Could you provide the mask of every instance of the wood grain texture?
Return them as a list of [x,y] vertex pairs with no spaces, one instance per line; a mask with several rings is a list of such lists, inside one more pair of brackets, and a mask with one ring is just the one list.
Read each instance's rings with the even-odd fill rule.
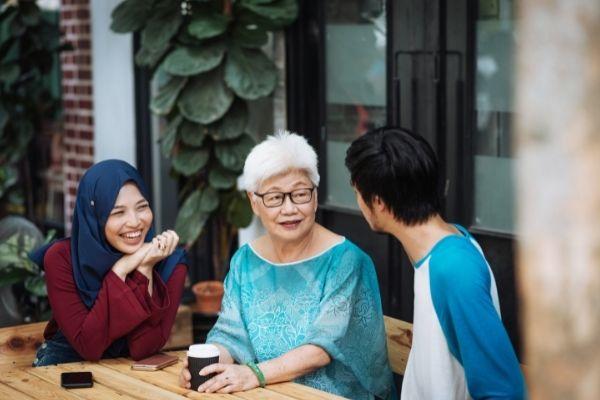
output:
[[25,370],[13,368],[9,370],[4,369],[0,375],[0,383],[10,387],[33,398],[38,399],[66,400],[81,399],[75,394],[67,391],[58,384],[53,384],[33,375],[29,374]]
[[34,400],[34,398],[15,389],[9,386],[2,384],[0,384],[0,398],[2,399],[21,400]]
[[178,384],[178,380],[176,376],[163,370],[153,371],[140,371],[132,370],[131,368],[132,360],[124,358],[101,360],[99,364],[116,371],[122,374],[141,381],[146,382],[158,387],[184,396],[191,392],[189,389],[182,388]]
[[276,392],[269,389],[263,388],[257,388],[249,391],[235,393],[236,397],[249,400],[295,400],[295,398],[286,395],[282,393]]
[[129,376],[102,365],[94,363],[89,363],[77,363],[61,364],[55,367],[60,370],[68,372],[83,371],[91,371],[94,377],[94,381],[111,388],[119,393],[123,393],[135,398],[142,399],[152,399],[181,400],[186,398],[185,396],[166,390],[162,388],[137,379],[133,379]]
[[[86,400],[106,399],[107,400],[136,400],[136,398],[126,395],[98,382],[94,382],[93,390],[89,390],[89,388],[73,389],[68,389],[69,393],[75,394],[79,398]],[[60,387],[60,376],[63,371],[53,366],[47,367],[29,368],[25,370],[28,374],[38,377],[55,386]]]
[[327,400],[344,399],[343,397],[328,393],[306,386],[291,382],[268,385],[266,388],[271,391],[283,394],[292,398],[301,400],[304,399]]
[[[105,399],[112,400],[134,400],[157,399],[177,400],[186,399],[211,400],[298,400],[302,399],[329,400],[344,399],[342,397],[317,390],[313,388],[290,382],[281,383],[234,394],[212,394],[200,393],[179,387],[178,378],[182,363],[181,357],[179,363],[164,370],[154,371],[137,371],[131,369],[132,360],[128,358],[109,359],[98,362],[80,362],[41,367],[16,368],[8,367],[0,368],[0,398],[14,400],[80,399],[85,400]],[[67,390],[60,387],[60,374],[64,372],[79,372],[88,371],[93,373],[94,384],[92,388],[72,389]],[[182,356],[186,352],[169,352]]]
[[15,367],[28,367],[32,365],[37,349],[43,342],[43,333],[47,322],[36,323],[13,326],[0,329],[0,367],[8,366]]
[[384,316],[384,320],[386,331],[388,355],[393,372],[403,375],[405,371],[412,343],[412,324],[404,321],[386,316]]

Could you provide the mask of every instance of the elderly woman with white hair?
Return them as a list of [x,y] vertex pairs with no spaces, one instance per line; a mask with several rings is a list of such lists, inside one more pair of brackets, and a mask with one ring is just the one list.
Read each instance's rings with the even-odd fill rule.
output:
[[[303,137],[283,131],[269,138],[254,147],[246,160],[239,186],[246,191],[254,212],[260,219],[266,231],[265,235],[241,247],[232,258],[229,273],[225,280],[225,293],[218,321],[208,335],[207,342],[216,345],[220,351],[219,363],[211,365],[200,371],[201,375],[217,374],[197,389],[202,392],[230,393],[290,380],[353,399],[390,398],[393,384],[387,354],[384,323],[376,274],[371,258],[348,240],[332,232],[315,222],[319,178],[316,153]],[[190,374],[186,363],[180,375],[181,386],[190,387]]]

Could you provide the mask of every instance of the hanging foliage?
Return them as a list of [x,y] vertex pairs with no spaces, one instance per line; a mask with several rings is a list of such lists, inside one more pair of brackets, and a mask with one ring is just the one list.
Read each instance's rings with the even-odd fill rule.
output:
[[40,132],[43,121],[55,117],[60,103],[52,94],[44,80],[50,73],[53,67],[55,55],[66,47],[59,44],[59,30],[57,24],[46,17],[33,0],[22,0],[17,2],[6,3],[0,6],[0,214],[9,213],[25,213],[24,197],[27,190],[26,186],[31,186],[21,174],[24,169],[26,151],[35,135]]
[[141,47],[135,58],[138,65],[153,68],[155,79],[163,83],[149,106],[155,114],[166,117],[168,122],[161,139],[161,150],[172,162],[174,172],[185,180],[180,190],[181,205],[175,227],[183,242],[190,244],[196,241],[209,217],[214,217],[237,228],[246,226],[251,222],[252,213],[245,195],[237,190],[236,181],[241,172],[245,158],[255,143],[247,133],[248,112],[247,101],[266,97],[272,93],[277,84],[277,68],[261,49],[268,39],[268,32],[280,29],[293,22],[298,14],[297,0],[189,0],[185,1],[165,0],[125,0],[113,11],[111,28],[116,32],[141,32]]

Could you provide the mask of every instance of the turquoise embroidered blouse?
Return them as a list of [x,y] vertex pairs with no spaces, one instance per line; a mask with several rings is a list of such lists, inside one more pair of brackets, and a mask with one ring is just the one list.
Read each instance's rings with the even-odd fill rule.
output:
[[391,397],[392,375],[388,361],[384,323],[376,274],[371,258],[349,241],[345,240],[310,259],[284,264],[274,264],[259,256],[250,245],[244,245],[233,256],[229,273],[225,280],[225,293],[218,321],[208,335],[207,341],[225,346],[236,361],[243,363],[251,361],[260,362],[275,358],[301,345],[314,344],[326,350],[332,359],[331,364],[298,378],[296,382],[353,399],[373,399],[375,395],[386,400]]

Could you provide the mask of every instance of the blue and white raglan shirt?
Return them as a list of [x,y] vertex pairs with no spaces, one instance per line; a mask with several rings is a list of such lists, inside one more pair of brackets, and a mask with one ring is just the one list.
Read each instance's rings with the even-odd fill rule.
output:
[[415,264],[413,341],[402,386],[402,400],[489,399],[525,399],[525,386],[518,361],[502,322],[495,279],[479,245],[463,227],[455,225],[463,235],[451,235],[440,240],[427,255]]

